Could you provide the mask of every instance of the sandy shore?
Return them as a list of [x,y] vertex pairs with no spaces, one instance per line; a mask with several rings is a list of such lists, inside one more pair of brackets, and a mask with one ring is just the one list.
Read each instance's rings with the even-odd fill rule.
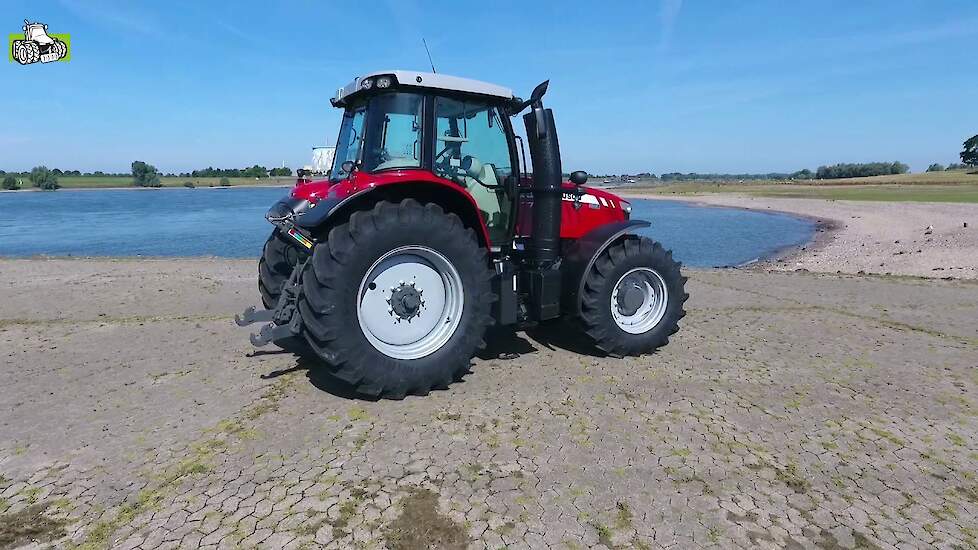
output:
[[826,232],[817,236],[815,242],[780,259],[768,263],[766,267],[787,270],[805,269],[817,272],[857,274],[861,273],[904,275],[937,278],[948,277],[970,279],[978,279],[978,204],[835,201],[815,199],[766,198],[727,194],[684,196],[680,197],[635,193],[621,193],[634,198],[689,201],[700,204],[786,212],[822,221]]
[[[270,349],[255,351],[230,316],[257,299],[254,260],[0,260],[0,535],[1,547],[160,548],[581,548],[871,548],[970,547],[975,541],[978,418],[974,396],[978,390],[975,282],[752,271],[690,270],[688,314],[670,344],[652,356],[624,359],[604,358],[562,326],[494,336],[462,382],[422,398],[372,402],[356,401],[313,360]],[[516,352],[516,360],[499,360],[499,354]]]

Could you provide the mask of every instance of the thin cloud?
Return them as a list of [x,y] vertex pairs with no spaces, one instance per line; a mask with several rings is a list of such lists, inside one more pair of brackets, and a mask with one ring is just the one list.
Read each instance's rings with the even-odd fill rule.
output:
[[100,26],[129,31],[159,39],[172,39],[176,36],[172,29],[166,28],[155,19],[144,13],[138,13],[129,7],[133,4],[126,3],[122,5],[104,1],[92,2],[84,2],[77,0],[60,0],[60,4],[68,11],[80,18]]
[[660,28],[660,38],[658,46],[658,50],[660,54],[666,52],[670,47],[676,24],[678,20],[683,3],[683,0],[662,0],[660,4],[659,16]]

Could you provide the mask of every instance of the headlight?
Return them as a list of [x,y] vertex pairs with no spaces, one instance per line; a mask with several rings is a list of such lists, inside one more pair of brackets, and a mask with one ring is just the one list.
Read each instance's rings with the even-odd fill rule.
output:
[[631,204],[625,201],[620,201],[620,205],[626,216],[626,218],[630,218],[631,212],[632,212],[632,208]]

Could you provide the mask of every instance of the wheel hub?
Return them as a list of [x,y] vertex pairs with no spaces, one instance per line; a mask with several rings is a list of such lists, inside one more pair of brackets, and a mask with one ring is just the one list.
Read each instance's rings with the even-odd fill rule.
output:
[[445,256],[430,248],[418,245],[408,245],[386,252],[368,269],[361,282],[357,302],[357,316],[363,335],[381,353],[396,359],[417,359],[435,352],[450,340],[460,322],[464,301],[462,282],[457,270]]
[[619,313],[625,317],[634,315],[643,304],[645,300],[645,294],[641,285],[641,281],[634,277],[630,277],[622,282],[616,298]]
[[643,334],[655,328],[664,317],[668,306],[669,292],[664,279],[656,270],[648,267],[633,268],[623,275],[613,288],[610,304],[612,317],[617,326],[626,333],[635,334]]
[[414,281],[406,284],[402,283],[395,287],[388,302],[391,307],[391,315],[395,315],[398,321],[405,320],[409,322],[415,317],[419,316],[424,305],[424,301],[422,297],[423,291],[416,288]]

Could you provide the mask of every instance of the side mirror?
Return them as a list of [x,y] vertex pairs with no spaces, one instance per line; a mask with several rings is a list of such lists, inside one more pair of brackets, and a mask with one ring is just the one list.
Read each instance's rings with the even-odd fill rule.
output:
[[588,178],[587,172],[583,171],[575,171],[570,174],[570,181],[575,185],[580,186],[585,184]]
[[341,170],[347,174],[353,173],[352,172],[356,164],[352,161],[346,161],[341,164]]

